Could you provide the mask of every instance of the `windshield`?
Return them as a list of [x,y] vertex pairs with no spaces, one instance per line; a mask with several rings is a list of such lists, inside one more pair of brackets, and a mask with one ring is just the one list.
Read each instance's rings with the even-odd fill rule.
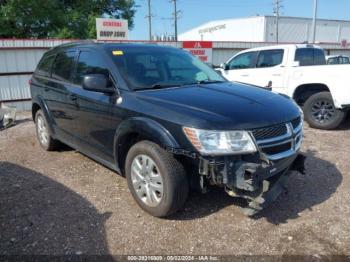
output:
[[116,48],[109,50],[112,58],[123,77],[133,90],[162,88],[200,83],[225,82],[226,80],[210,67],[189,53],[180,49],[175,49],[155,47],[156,48],[148,47],[145,48],[139,47],[124,48]]

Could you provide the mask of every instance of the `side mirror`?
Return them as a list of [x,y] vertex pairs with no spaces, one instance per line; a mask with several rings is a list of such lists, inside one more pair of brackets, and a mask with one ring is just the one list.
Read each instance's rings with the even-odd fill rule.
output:
[[293,61],[292,63],[292,67],[299,67],[300,65],[300,61]]
[[222,63],[221,65],[220,63],[220,68],[222,68],[224,70],[228,70],[229,68],[228,64],[224,63]]
[[115,90],[111,87],[108,86],[109,80],[104,74],[90,74],[83,77],[83,89],[90,91],[105,93],[109,93],[110,94],[115,92]]

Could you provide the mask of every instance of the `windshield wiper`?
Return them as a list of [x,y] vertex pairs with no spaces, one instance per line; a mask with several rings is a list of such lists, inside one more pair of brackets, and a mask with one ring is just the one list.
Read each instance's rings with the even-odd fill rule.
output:
[[154,85],[143,87],[137,87],[133,89],[136,91],[141,91],[146,90],[159,89],[172,87],[176,87],[180,85],[172,84],[152,84]]
[[201,80],[203,81],[199,81],[191,83],[181,83],[163,84],[158,83],[147,87],[139,87],[135,89],[136,91],[149,90],[159,89],[166,88],[175,87],[179,87],[202,84],[218,83],[222,83],[227,81],[215,80]]
[[158,89],[172,87],[176,87],[180,85],[174,84],[153,84],[151,87],[151,89]]
[[200,80],[202,81],[198,81],[197,84],[207,84],[218,83],[222,83],[227,81],[217,80]]

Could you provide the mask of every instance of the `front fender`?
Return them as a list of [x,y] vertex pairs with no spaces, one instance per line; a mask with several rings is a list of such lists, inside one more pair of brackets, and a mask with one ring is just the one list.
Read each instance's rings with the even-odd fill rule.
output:
[[119,152],[118,148],[125,142],[124,140],[131,134],[137,134],[141,135],[165,148],[179,148],[179,145],[175,139],[166,128],[156,121],[148,118],[142,117],[135,117],[126,120],[122,122],[116,131],[114,141],[114,153],[115,161],[119,167],[118,158],[119,160]]

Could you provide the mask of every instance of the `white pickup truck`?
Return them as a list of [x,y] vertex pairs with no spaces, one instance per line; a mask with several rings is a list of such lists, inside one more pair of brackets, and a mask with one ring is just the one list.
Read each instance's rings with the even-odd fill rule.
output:
[[326,61],[324,51],[318,46],[306,44],[290,44],[250,49],[241,52],[235,55],[225,63],[220,66],[219,70],[224,77],[231,81],[246,83],[262,87],[270,88],[274,91],[292,97],[303,109],[306,121],[313,127],[323,129],[333,129],[339,126],[346,116],[347,111],[350,107],[350,65],[326,65]]

